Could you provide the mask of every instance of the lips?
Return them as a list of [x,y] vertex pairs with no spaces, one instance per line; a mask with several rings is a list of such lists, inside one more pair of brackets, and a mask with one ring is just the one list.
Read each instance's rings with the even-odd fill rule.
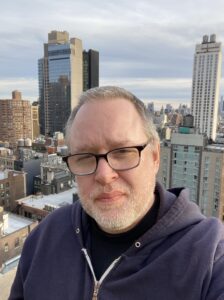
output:
[[105,202],[112,202],[118,199],[125,194],[123,193],[118,191],[114,191],[114,192],[107,193],[103,193],[99,195],[95,198],[96,201]]

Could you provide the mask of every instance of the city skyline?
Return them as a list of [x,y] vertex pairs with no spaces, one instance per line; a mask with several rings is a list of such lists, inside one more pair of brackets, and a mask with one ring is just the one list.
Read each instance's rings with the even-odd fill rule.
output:
[[[202,36],[215,33],[220,42],[224,42],[224,24],[222,13],[223,3],[217,0],[212,3],[199,0],[180,3],[175,0],[167,2],[160,0],[153,4],[146,1],[133,2],[123,1],[102,4],[98,1],[72,1],[68,0],[63,3],[57,0],[46,3],[40,0],[35,0],[31,3],[26,0],[20,0],[19,7],[14,3],[8,2],[2,4],[2,21],[5,27],[0,30],[0,37],[2,44],[0,51],[1,62],[0,83],[0,98],[8,98],[12,90],[19,89],[23,94],[25,99],[36,101],[38,97],[38,85],[37,60],[42,54],[42,46],[46,39],[46,34],[52,30],[67,30],[71,36],[79,38],[83,41],[83,49],[96,49],[100,54],[100,85],[106,85],[110,84],[122,86],[130,90],[143,100],[152,101],[161,105],[170,104],[178,106],[180,102],[190,104],[192,83],[194,46],[200,42]],[[221,96],[224,89],[224,79],[221,83]]]

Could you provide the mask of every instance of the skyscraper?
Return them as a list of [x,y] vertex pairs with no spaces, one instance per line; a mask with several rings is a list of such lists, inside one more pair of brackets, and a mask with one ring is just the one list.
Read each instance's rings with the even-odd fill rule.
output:
[[0,122],[0,140],[4,142],[8,141],[11,147],[16,147],[17,143],[19,139],[28,139],[26,138],[32,139],[32,126],[31,109],[31,105],[30,101],[26,100],[22,100],[22,96],[21,92],[17,91],[12,91],[12,99],[4,99],[0,100],[0,109],[1,113]]
[[65,31],[61,32],[57,31],[53,31],[48,34],[48,43],[44,44],[44,57],[38,60],[38,66],[39,85],[40,121],[40,130],[41,134],[53,136],[53,133],[57,131],[63,131],[67,120],[72,109],[77,103],[78,96],[83,92],[83,55],[82,42],[80,39],[74,38],[69,39],[69,34]]
[[83,53],[83,91],[85,91],[88,89],[99,86],[99,52],[91,49],[88,52],[84,50]]
[[194,117],[194,126],[198,129],[200,133],[204,133],[214,141],[216,137],[217,123],[219,92],[221,73],[221,43],[216,43],[216,37],[214,34],[209,37],[207,35],[203,36],[203,40],[201,44],[197,44],[196,47],[194,59],[192,89],[191,112]]

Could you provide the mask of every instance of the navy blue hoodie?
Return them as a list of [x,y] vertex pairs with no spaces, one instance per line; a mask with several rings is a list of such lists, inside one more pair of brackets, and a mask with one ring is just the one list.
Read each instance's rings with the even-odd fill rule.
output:
[[177,189],[166,191],[160,185],[156,186],[160,199],[159,217],[155,225],[136,241],[128,250],[116,259],[97,282],[88,252],[90,241],[90,233],[88,219],[78,201],[74,204],[57,210],[44,219],[36,229],[32,231],[25,243],[14,283],[8,300],[87,300],[91,299],[106,300],[134,300],[138,299],[169,300],[224,300],[224,227],[217,219],[204,217],[200,212],[197,206],[189,200],[188,191],[184,189]]

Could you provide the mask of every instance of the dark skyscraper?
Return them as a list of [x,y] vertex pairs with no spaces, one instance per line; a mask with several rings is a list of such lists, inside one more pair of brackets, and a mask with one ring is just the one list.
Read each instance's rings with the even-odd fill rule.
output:
[[83,53],[83,91],[85,91],[88,89],[99,86],[99,52],[98,52],[94,50],[90,49],[88,52],[84,50]]

